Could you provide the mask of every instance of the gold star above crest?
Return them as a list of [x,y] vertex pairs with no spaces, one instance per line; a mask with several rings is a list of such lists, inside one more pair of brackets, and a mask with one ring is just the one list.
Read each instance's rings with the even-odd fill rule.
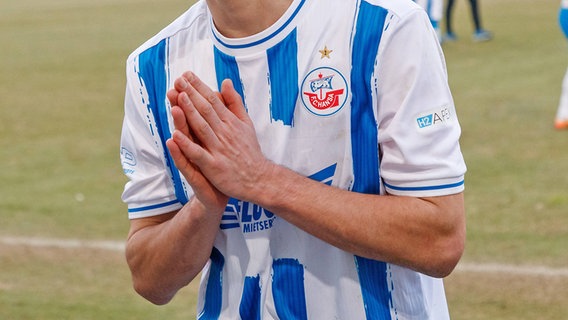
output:
[[325,57],[329,59],[331,58],[330,55],[333,51],[334,50],[329,50],[326,45],[323,50],[319,50],[319,51],[321,54],[321,59],[323,59]]

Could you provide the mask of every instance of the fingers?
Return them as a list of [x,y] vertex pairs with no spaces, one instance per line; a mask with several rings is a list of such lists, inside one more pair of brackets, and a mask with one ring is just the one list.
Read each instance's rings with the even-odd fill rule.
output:
[[167,140],[166,144],[177,168],[181,170],[195,170],[194,165],[198,167],[207,161],[211,160],[210,154],[198,144],[194,142],[187,136],[178,130],[175,130],[172,135],[172,138]]
[[230,79],[225,79],[221,85],[221,96],[227,107],[231,112],[237,116],[240,120],[248,123],[252,122],[243,103],[242,98],[239,93],[235,89],[233,83]]
[[203,204],[207,208],[211,208],[212,212],[217,211],[221,213],[227,205],[228,197],[215,188],[203,175],[198,167],[191,162],[187,160],[175,139],[180,139],[175,137],[165,141],[169,150],[175,165],[184,176],[192,188],[194,192],[195,199]]
[[203,116],[211,125],[215,130],[222,120],[223,121],[228,120],[229,113],[226,108],[223,100],[223,96],[217,92],[215,92],[198,77],[193,72],[185,72],[182,77],[187,80],[188,88],[184,89],[199,111]]
[[171,106],[176,106],[179,93],[179,91],[175,88],[177,87],[174,82],[174,88],[169,90],[166,94],[167,98],[170,103]]
[[187,122],[184,111],[178,106],[172,106],[171,112],[175,129],[179,130],[186,135],[190,137],[191,137],[191,134],[190,129]]
[[[220,92],[215,92],[191,72],[186,72],[183,76],[175,80],[173,89],[166,94],[172,106],[171,112],[175,128],[185,135],[195,144],[210,152],[222,148],[223,141],[227,141],[235,133],[229,133],[240,126],[233,126],[239,122],[253,125],[243,104],[242,99],[230,80],[223,81]],[[181,150],[185,152],[184,147],[180,145]]]
[[166,144],[176,167],[184,176],[190,185],[194,187],[199,187],[205,180],[201,174],[198,168],[193,165],[184,155],[184,152],[180,148],[174,138],[166,140]]
[[[199,141],[201,145],[208,149],[216,147],[218,145],[219,141],[217,134],[213,128],[214,126],[208,121],[208,117],[213,117],[213,115],[204,115],[200,113],[195,104],[188,96],[186,92],[182,92],[179,96],[178,101],[179,105],[183,112],[185,119],[178,117],[178,121],[185,121],[185,124],[179,123],[176,124],[176,119],[174,122],[177,128],[183,128],[183,126],[189,126],[189,132]],[[183,129],[178,129],[183,133],[189,136]]]
[[[180,115],[175,107],[172,107],[172,114],[175,128],[188,136],[193,135],[194,141],[198,141],[207,148],[211,148],[216,146],[218,142],[217,133],[222,131],[222,121],[216,110],[227,113],[221,94],[213,91],[190,72],[186,72],[183,76],[174,81],[174,88],[166,94],[172,106],[179,106],[183,112],[184,118]],[[189,82],[191,81],[197,86],[197,88]]]
[[166,140],[166,145],[171,155],[175,165],[184,175],[184,176],[189,177],[193,175],[195,170],[194,168],[188,160],[183,154],[183,153],[173,138]]

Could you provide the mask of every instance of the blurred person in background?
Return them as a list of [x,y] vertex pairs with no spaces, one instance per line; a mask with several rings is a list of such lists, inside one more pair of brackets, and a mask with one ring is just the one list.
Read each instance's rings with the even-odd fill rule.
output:
[[[562,83],[562,90],[559,104],[555,120],[555,128],[563,130],[564,129],[568,129],[568,68],[567,70]],[[561,3],[558,18],[560,27],[565,37],[568,39],[568,0],[562,0]]]
[[443,0],[413,0],[418,4],[424,8],[428,15],[440,42],[442,42],[442,33],[440,23],[443,17],[444,5]]
[[[493,37],[492,33],[486,30],[482,27],[481,18],[479,10],[479,6],[477,0],[469,0],[470,6],[471,15],[474,26],[473,40],[477,42],[490,41]],[[452,23],[452,17],[454,6],[454,0],[447,0],[446,8],[445,13],[445,18],[446,32],[443,38],[443,42],[450,42],[455,41],[458,39],[457,35],[453,32]]]

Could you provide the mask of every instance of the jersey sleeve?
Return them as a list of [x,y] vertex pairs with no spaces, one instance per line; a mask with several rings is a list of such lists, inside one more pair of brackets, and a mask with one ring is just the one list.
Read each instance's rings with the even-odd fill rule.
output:
[[381,160],[380,169],[386,191],[391,194],[414,196],[439,196],[463,192],[466,168],[460,148],[459,141],[461,131],[448,83],[446,68],[443,54],[434,31],[425,12],[415,9],[400,17],[393,17],[385,28],[379,51],[376,70],[378,80],[377,93],[377,111]]
[[156,130],[156,124],[151,110],[147,107],[148,100],[144,82],[138,75],[138,63],[136,58],[129,58],[127,65],[127,87],[125,95],[125,112],[121,137],[120,155],[123,170],[128,179],[121,198],[128,206],[128,217],[133,219],[162,214],[180,209],[182,205],[177,199],[172,181],[171,174],[165,159],[165,152],[162,141]]

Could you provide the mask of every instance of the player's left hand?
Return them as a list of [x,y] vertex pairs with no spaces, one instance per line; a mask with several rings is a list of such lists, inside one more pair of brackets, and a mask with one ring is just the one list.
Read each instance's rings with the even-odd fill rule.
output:
[[178,106],[183,110],[183,114],[173,113],[175,128],[173,135],[173,140],[190,163],[197,167],[203,175],[207,179],[217,188],[226,195],[242,200],[251,201],[252,194],[260,189],[258,181],[269,171],[273,164],[262,153],[252,121],[247,113],[240,96],[230,80],[225,80],[222,84],[220,93],[214,92],[192,72],[186,72],[180,79],[176,80],[176,88],[179,92],[178,101]]

